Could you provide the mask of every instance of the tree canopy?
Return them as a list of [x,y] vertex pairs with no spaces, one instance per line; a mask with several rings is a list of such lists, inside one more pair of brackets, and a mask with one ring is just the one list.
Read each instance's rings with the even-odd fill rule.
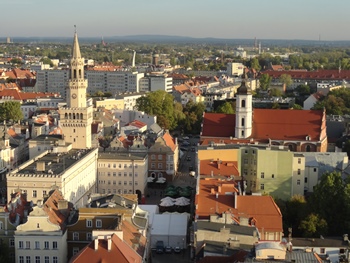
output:
[[262,74],[259,80],[260,86],[261,89],[265,91],[269,89],[271,81],[272,81],[272,77],[270,75],[266,74]]
[[326,109],[326,114],[331,115],[329,114],[338,115],[350,114],[350,91],[349,89],[341,88],[342,89],[338,89],[330,91],[324,99],[317,102],[315,104],[312,109],[321,110],[324,108]]
[[157,116],[157,123],[163,128],[173,130],[177,125],[177,121],[174,116],[174,99],[172,95],[162,90],[152,92],[148,93],[144,96],[137,99],[136,102],[136,107],[139,111],[143,111],[148,114]]
[[282,81],[283,85],[284,83],[286,87],[290,86],[293,82],[291,76],[288,74],[282,74],[279,79],[281,83]]
[[23,119],[23,115],[20,108],[21,104],[19,102],[15,101],[7,101],[5,102],[0,104],[0,121],[6,121],[11,120],[15,122],[16,122]]
[[234,114],[235,112],[235,108],[232,103],[226,101],[226,102],[222,104],[217,108],[215,112],[217,113]]

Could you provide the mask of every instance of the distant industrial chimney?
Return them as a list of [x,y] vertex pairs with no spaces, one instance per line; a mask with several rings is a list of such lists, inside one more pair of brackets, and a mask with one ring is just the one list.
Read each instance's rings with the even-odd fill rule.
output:
[[133,51],[133,56],[132,63],[132,67],[135,67],[135,63],[136,51]]

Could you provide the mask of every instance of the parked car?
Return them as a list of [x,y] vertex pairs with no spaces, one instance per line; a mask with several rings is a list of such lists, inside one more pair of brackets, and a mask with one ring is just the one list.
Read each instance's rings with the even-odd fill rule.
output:
[[190,146],[190,143],[185,141],[186,142],[183,142],[181,146]]
[[164,252],[164,242],[162,241],[157,241],[156,246],[156,253],[159,254],[163,254]]
[[185,136],[184,138],[183,136],[183,140],[189,140],[189,137]]
[[174,252],[176,253],[180,253],[181,252],[181,248],[177,246],[177,247],[174,248]]
[[170,246],[166,246],[165,249],[165,253],[172,253],[172,248]]

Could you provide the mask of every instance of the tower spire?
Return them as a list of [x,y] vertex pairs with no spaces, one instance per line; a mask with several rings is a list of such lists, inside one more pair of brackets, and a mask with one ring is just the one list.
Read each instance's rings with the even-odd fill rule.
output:
[[74,25],[75,29],[74,37],[73,46],[72,58],[75,59],[81,58],[80,48],[79,45],[77,33],[76,29],[76,25]]

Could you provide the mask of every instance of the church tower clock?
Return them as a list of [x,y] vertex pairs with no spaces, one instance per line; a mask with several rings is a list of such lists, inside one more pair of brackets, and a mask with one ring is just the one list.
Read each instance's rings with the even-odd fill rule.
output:
[[60,123],[64,136],[66,142],[71,143],[73,148],[78,149],[82,149],[91,148],[91,127],[93,116],[93,105],[88,105],[87,100],[86,93],[88,82],[84,77],[84,58],[81,57],[80,47],[79,46],[77,32],[75,32],[74,37],[72,55],[70,63],[70,77],[67,88],[67,107],[63,107],[59,108],[60,116]]

